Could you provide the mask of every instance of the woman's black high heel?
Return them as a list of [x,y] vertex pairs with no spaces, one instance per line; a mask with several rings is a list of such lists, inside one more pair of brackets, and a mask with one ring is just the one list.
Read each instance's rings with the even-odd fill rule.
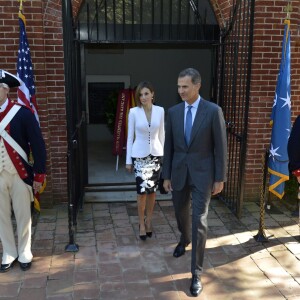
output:
[[[146,235],[139,235],[140,239],[144,241],[145,241],[147,237],[147,233]],[[140,231],[140,224],[139,226],[139,233]]]
[[146,220],[145,218],[145,226],[146,230],[146,234],[150,239],[152,236],[152,229],[150,225],[150,227],[151,231],[147,231]]

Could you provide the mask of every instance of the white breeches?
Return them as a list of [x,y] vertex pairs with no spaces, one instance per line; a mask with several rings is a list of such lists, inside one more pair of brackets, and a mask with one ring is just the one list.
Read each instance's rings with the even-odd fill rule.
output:
[[[2,264],[8,264],[18,257],[19,261],[24,263],[31,262],[33,256],[31,250],[31,202],[33,198],[32,192],[32,188],[23,182],[23,181],[18,174],[12,174],[4,170],[0,174],[0,237],[3,249]],[[12,215],[12,207],[13,209],[17,225],[18,247],[16,245],[11,217]]]

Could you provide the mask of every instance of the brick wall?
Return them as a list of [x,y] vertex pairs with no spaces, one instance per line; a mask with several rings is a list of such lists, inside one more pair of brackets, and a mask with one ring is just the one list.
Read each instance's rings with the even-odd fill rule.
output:
[[60,1],[47,0],[43,11],[44,45],[45,50],[44,59],[46,72],[45,76],[47,91],[47,107],[48,129],[50,140],[48,152],[51,163],[49,172],[51,175],[53,188],[52,191],[54,202],[61,202],[67,201],[67,140],[66,121],[65,98],[64,63],[63,41],[62,24],[62,11]]
[[[265,1],[256,1],[255,8],[254,43],[252,63],[252,72],[249,121],[248,145],[246,169],[246,181],[245,200],[258,197],[258,186],[261,181],[261,157],[270,144],[271,132],[269,124],[277,80],[277,76],[280,64],[284,27],[283,23],[287,13],[283,11],[288,1]],[[300,112],[300,49],[296,42],[300,37],[300,32],[298,32],[298,26],[300,26],[300,6],[299,1],[291,1],[293,8],[291,15],[291,85],[292,121]]]
[[72,4],[73,16],[76,17],[78,13],[80,8],[84,1],[82,0],[72,0]]
[[[269,124],[277,80],[281,56],[282,41],[284,30],[284,20],[286,16],[284,9],[289,1],[259,0],[255,0],[254,40],[253,49],[252,70],[250,100],[246,167],[246,174],[245,179],[246,183],[244,197],[244,201],[258,199],[260,195],[259,187],[261,183],[262,171],[262,156],[269,147],[271,135],[271,129]],[[300,2],[297,0],[293,0],[289,2],[292,4],[293,10],[290,16],[291,22],[291,84],[292,120],[294,120],[296,115],[300,114]],[[225,24],[229,16],[228,9],[229,1],[215,0],[210,0],[214,7],[221,27]]]
[[[56,202],[67,201],[67,143],[64,83],[64,70],[61,9],[61,1],[43,0],[31,0],[23,3],[23,12],[27,20],[27,35],[30,46],[36,79],[36,91],[42,130],[46,142],[48,155],[47,166],[48,182],[46,190],[42,195],[42,205],[49,206]],[[276,79],[279,67],[283,29],[283,21],[286,15],[284,11],[287,1],[267,0],[262,1],[256,0],[254,35],[253,61],[250,100],[249,128],[246,170],[246,181],[245,200],[252,200],[258,198],[259,194],[258,187],[261,180],[261,156],[268,147],[270,140],[270,134],[269,121],[276,84]],[[16,65],[19,37],[18,12],[19,2],[12,0],[0,0],[0,42],[1,68],[16,74]],[[292,72],[291,76],[293,120],[300,111],[300,6],[299,0],[292,0],[293,12],[291,13],[292,53]],[[211,0],[220,26],[224,27],[230,15],[232,0]],[[78,12],[83,0],[72,0],[74,18]],[[15,99],[16,91],[11,90],[11,97]]]
[[232,4],[232,0],[210,0],[211,4],[213,8],[218,22],[221,28],[223,28],[226,26],[226,22],[227,22],[230,16],[230,13]]
[[[61,6],[55,1],[49,1],[31,0],[23,3],[23,12],[26,18],[26,26],[27,36],[31,51],[31,55],[34,68],[37,101],[39,108],[39,114],[41,126],[47,149],[47,187],[41,197],[42,202],[42,206],[51,206],[54,202],[67,201],[67,174],[66,151],[67,147],[66,138],[66,120],[64,86],[64,74],[62,37]],[[1,68],[5,69],[14,74],[16,73],[17,54],[19,41],[19,28],[18,17],[19,3],[15,1],[0,0],[0,24],[1,28],[0,37]],[[16,99],[16,90],[11,90],[10,95],[12,99]]]

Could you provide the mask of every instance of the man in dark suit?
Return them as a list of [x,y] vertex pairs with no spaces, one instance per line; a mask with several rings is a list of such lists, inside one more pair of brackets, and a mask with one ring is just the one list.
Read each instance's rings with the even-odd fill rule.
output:
[[[45,145],[39,125],[32,111],[28,108],[15,103],[8,98],[8,94],[11,87],[15,87],[20,85],[19,79],[4,70],[0,70],[0,237],[2,244],[3,251],[0,272],[8,272],[17,261],[23,271],[30,269],[33,256],[31,250],[31,204],[33,200],[33,193],[39,191],[45,178],[46,152]],[[11,209],[13,209],[17,225],[18,244],[16,246],[11,217]],[[33,164],[29,159],[31,152],[34,160]]]
[[199,92],[201,85],[201,77],[198,71],[191,67],[180,72],[178,79],[178,92],[183,101],[169,109],[167,119],[164,152],[164,158],[162,176],[164,180],[164,188],[172,193],[173,202],[178,228],[181,234],[180,240],[173,253],[173,257],[181,257],[185,252],[185,248],[190,242],[190,203],[192,194],[192,254],[191,267],[192,279],[190,289],[192,296],[198,296],[202,290],[201,275],[203,271],[203,265],[204,253],[207,236],[207,217],[209,204],[211,196],[221,192],[226,181],[227,165],[227,146],[225,122],[221,108],[215,104],[207,101],[200,97]]

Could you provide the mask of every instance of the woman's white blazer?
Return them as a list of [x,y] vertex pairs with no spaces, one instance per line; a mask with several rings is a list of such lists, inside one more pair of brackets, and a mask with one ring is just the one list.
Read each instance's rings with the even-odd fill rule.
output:
[[150,126],[147,120],[146,114],[143,107],[135,107],[130,109],[128,117],[128,130],[127,143],[126,160],[126,164],[132,164],[132,158],[141,158],[146,157],[150,154],[154,156],[163,156],[164,143],[165,139],[164,120],[164,111],[163,107],[153,105],[152,110]]

